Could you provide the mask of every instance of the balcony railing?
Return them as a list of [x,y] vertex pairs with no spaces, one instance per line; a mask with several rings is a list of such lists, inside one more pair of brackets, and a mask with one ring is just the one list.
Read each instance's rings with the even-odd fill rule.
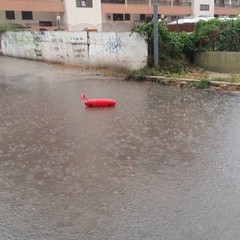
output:
[[[62,2],[65,0],[29,0],[27,1],[36,2]],[[23,1],[26,2],[26,0],[18,0],[19,2]],[[7,0],[10,1],[12,0]]]
[[47,12],[64,12],[65,10],[64,4],[63,0],[0,0],[0,11],[4,10],[19,11],[24,11]]
[[[165,1],[163,1],[159,0],[158,3],[159,5],[170,6],[171,4],[171,2]],[[152,5],[153,3],[155,1],[152,1]]]
[[148,5],[149,4],[149,0],[128,0],[127,3],[130,4],[135,4],[144,5]]
[[[175,6],[191,6],[191,2],[182,2],[176,1],[178,2],[173,1],[173,3],[170,1],[168,1],[158,0],[158,5],[163,6],[169,6],[173,4]],[[150,0],[127,0],[127,4],[148,5]],[[125,4],[125,0],[101,0],[101,3],[105,3],[120,4]],[[153,5],[153,1],[155,0],[152,0],[151,2]]]
[[125,0],[101,0],[101,3],[106,3],[119,4],[125,4]]
[[177,3],[173,3],[173,5],[178,6],[191,6],[191,2],[181,2]]
[[166,5],[170,6],[168,5],[181,6],[191,6],[191,2],[185,2],[173,1],[173,4],[171,1],[167,1],[159,0],[158,3],[160,5]]
[[[128,0],[127,3],[128,4],[144,5],[148,5],[150,0]],[[120,4],[125,4],[125,0],[101,0],[101,3],[105,3]],[[191,6],[191,2],[173,2],[174,7],[175,6]],[[162,6],[168,6],[172,5],[172,2],[170,1],[168,1],[158,0],[158,4]],[[154,0],[152,0],[151,2],[153,5]]]
[[217,4],[216,2],[215,7],[228,7],[239,8],[240,6],[240,5],[236,3],[228,4]]

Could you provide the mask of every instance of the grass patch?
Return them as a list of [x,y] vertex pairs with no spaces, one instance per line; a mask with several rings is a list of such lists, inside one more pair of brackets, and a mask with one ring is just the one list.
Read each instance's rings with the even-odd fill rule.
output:
[[161,71],[157,70],[159,69],[151,68],[143,68],[143,69],[131,71],[126,77],[126,80],[130,80],[143,81],[146,79],[146,76],[158,76],[162,75]]
[[237,74],[232,73],[229,79],[229,81],[235,83],[235,82],[239,82],[239,78],[238,78]]
[[184,77],[188,74],[188,72],[187,68],[183,67],[173,72],[171,70],[163,69],[149,68],[147,67],[140,70],[136,70],[132,71],[126,76],[126,80],[130,80],[130,79],[138,81],[142,81],[146,79],[146,76],[158,76],[175,77],[177,78]]
[[235,83],[240,82],[239,76],[237,74],[233,73],[229,76],[231,77],[215,77],[211,79],[214,81],[228,82]]
[[210,87],[211,83],[209,79],[207,77],[203,77],[199,79],[201,80],[198,82],[193,83],[193,86],[197,88],[206,88]]
[[227,79],[222,77],[216,77],[212,78],[212,81],[216,81],[225,82],[227,81]]

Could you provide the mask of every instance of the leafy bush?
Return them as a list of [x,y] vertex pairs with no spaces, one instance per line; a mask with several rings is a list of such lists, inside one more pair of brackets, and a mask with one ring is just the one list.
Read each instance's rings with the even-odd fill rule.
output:
[[[240,51],[240,19],[232,19],[224,20],[215,18],[206,22],[202,20],[196,23],[193,33],[179,32],[169,32],[166,26],[162,24],[158,24],[158,46],[159,70],[171,73],[181,74],[188,71],[189,63],[193,61],[194,52],[211,51]],[[152,20],[151,22],[147,22],[133,29],[133,32],[135,32],[145,36],[147,35],[146,39],[148,43],[149,54],[148,65],[151,68],[154,64],[154,25]],[[205,85],[205,82],[201,82],[201,84]]]
[[0,23],[0,34],[1,34],[7,31],[16,31],[17,30],[16,26],[12,23],[11,22],[8,22],[4,23]]
[[[183,32],[178,34],[174,32],[169,32],[166,25],[160,24],[158,26],[158,37],[159,53],[158,51],[159,59],[159,68],[163,70],[167,70],[171,72],[178,73],[182,72],[186,70],[189,64],[186,55],[190,51],[188,46],[192,46],[188,37],[188,34]],[[149,52],[149,66],[153,68],[154,45],[154,32],[153,27],[154,29],[153,21],[147,22],[135,28],[133,31],[138,33],[142,35],[147,35],[147,39]]]
[[216,18],[208,21],[201,21],[197,22],[194,31],[192,35],[193,39],[193,43],[195,46],[192,51],[200,51],[198,52],[205,51],[240,51],[240,19],[232,19],[224,20]]

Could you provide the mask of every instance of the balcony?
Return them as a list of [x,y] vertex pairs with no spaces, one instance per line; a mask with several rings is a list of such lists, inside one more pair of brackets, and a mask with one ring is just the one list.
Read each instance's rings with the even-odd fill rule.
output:
[[105,3],[116,4],[125,4],[125,0],[102,0],[101,3]]
[[[150,1],[150,0],[118,0],[101,0],[101,3],[105,3],[118,4],[127,4],[144,5],[149,5]],[[158,4],[162,6],[166,5],[167,6],[173,5],[174,6],[191,6],[191,2],[183,2],[175,0],[171,1],[158,0]],[[153,4],[153,0],[151,2],[151,4]]]
[[232,4],[228,3],[215,3],[215,7],[214,14],[217,15],[239,15],[240,13],[240,5],[238,3],[234,2],[230,3]]
[[239,8],[240,6],[237,4],[231,3],[233,4],[219,4],[221,3],[217,4],[216,2],[215,7],[228,7],[226,8],[230,7],[235,8]]
[[191,6],[191,2],[173,2],[173,5],[180,6]]
[[13,11],[27,11],[46,12],[64,12],[64,4],[63,0],[1,0],[0,9],[0,11],[10,10]]
[[[135,14],[153,14],[153,1],[155,0],[102,0],[101,3],[102,9],[102,13],[121,13],[126,14],[124,13]],[[192,10],[191,9],[191,2],[184,2],[176,0],[170,1],[158,0],[158,5],[159,7],[158,12],[165,15],[190,15]]]

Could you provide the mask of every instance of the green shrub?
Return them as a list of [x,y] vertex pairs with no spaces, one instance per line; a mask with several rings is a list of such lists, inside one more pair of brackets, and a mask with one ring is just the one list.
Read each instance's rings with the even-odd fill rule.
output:
[[[169,32],[166,25],[160,24],[158,26],[158,47],[159,51],[158,54],[159,64],[158,68],[164,72],[168,72],[171,74],[182,74],[188,71],[189,65],[193,60],[194,52],[211,51],[240,51],[240,18],[236,19],[232,19],[224,20],[215,18],[206,22],[202,20],[196,23],[193,33],[179,32]],[[146,40],[148,44],[149,53],[148,66],[153,68],[154,64],[154,40],[153,21],[147,22],[133,29],[132,31],[140,34],[146,36]],[[236,79],[232,77],[232,81],[236,81]]]
[[207,77],[204,77],[200,79],[200,81],[193,83],[193,86],[197,88],[206,88],[210,87],[211,83]]
[[238,82],[239,80],[237,75],[233,73],[232,72],[230,79],[229,78],[230,82]]
[[[159,68],[163,70],[167,70],[171,72],[180,72],[185,71],[184,69],[188,67],[188,62],[185,54],[188,50],[189,40],[187,33],[182,33],[176,34],[178,33],[169,32],[166,25],[160,24],[158,26],[158,40],[159,50],[158,54],[159,58]],[[147,22],[135,28],[133,31],[145,36],[147,35],[146,40],[148,44],[149,54],[149,67],[153,67],[154,63],[153,59],[154,53],[154,38],[153,25],[153,21]]]
[[4,23],[0,23],[0,34],[1,34],[7,31],[17,31],[17,30],[16,26],[12,23],[11,22],[8,22]]
[[193,44],[195,45],[193,49],[195,51],[240,51],[240,19],[230,19],[224,20],[216,18],[208,21],[201,21],[197,22],[193,34]]

